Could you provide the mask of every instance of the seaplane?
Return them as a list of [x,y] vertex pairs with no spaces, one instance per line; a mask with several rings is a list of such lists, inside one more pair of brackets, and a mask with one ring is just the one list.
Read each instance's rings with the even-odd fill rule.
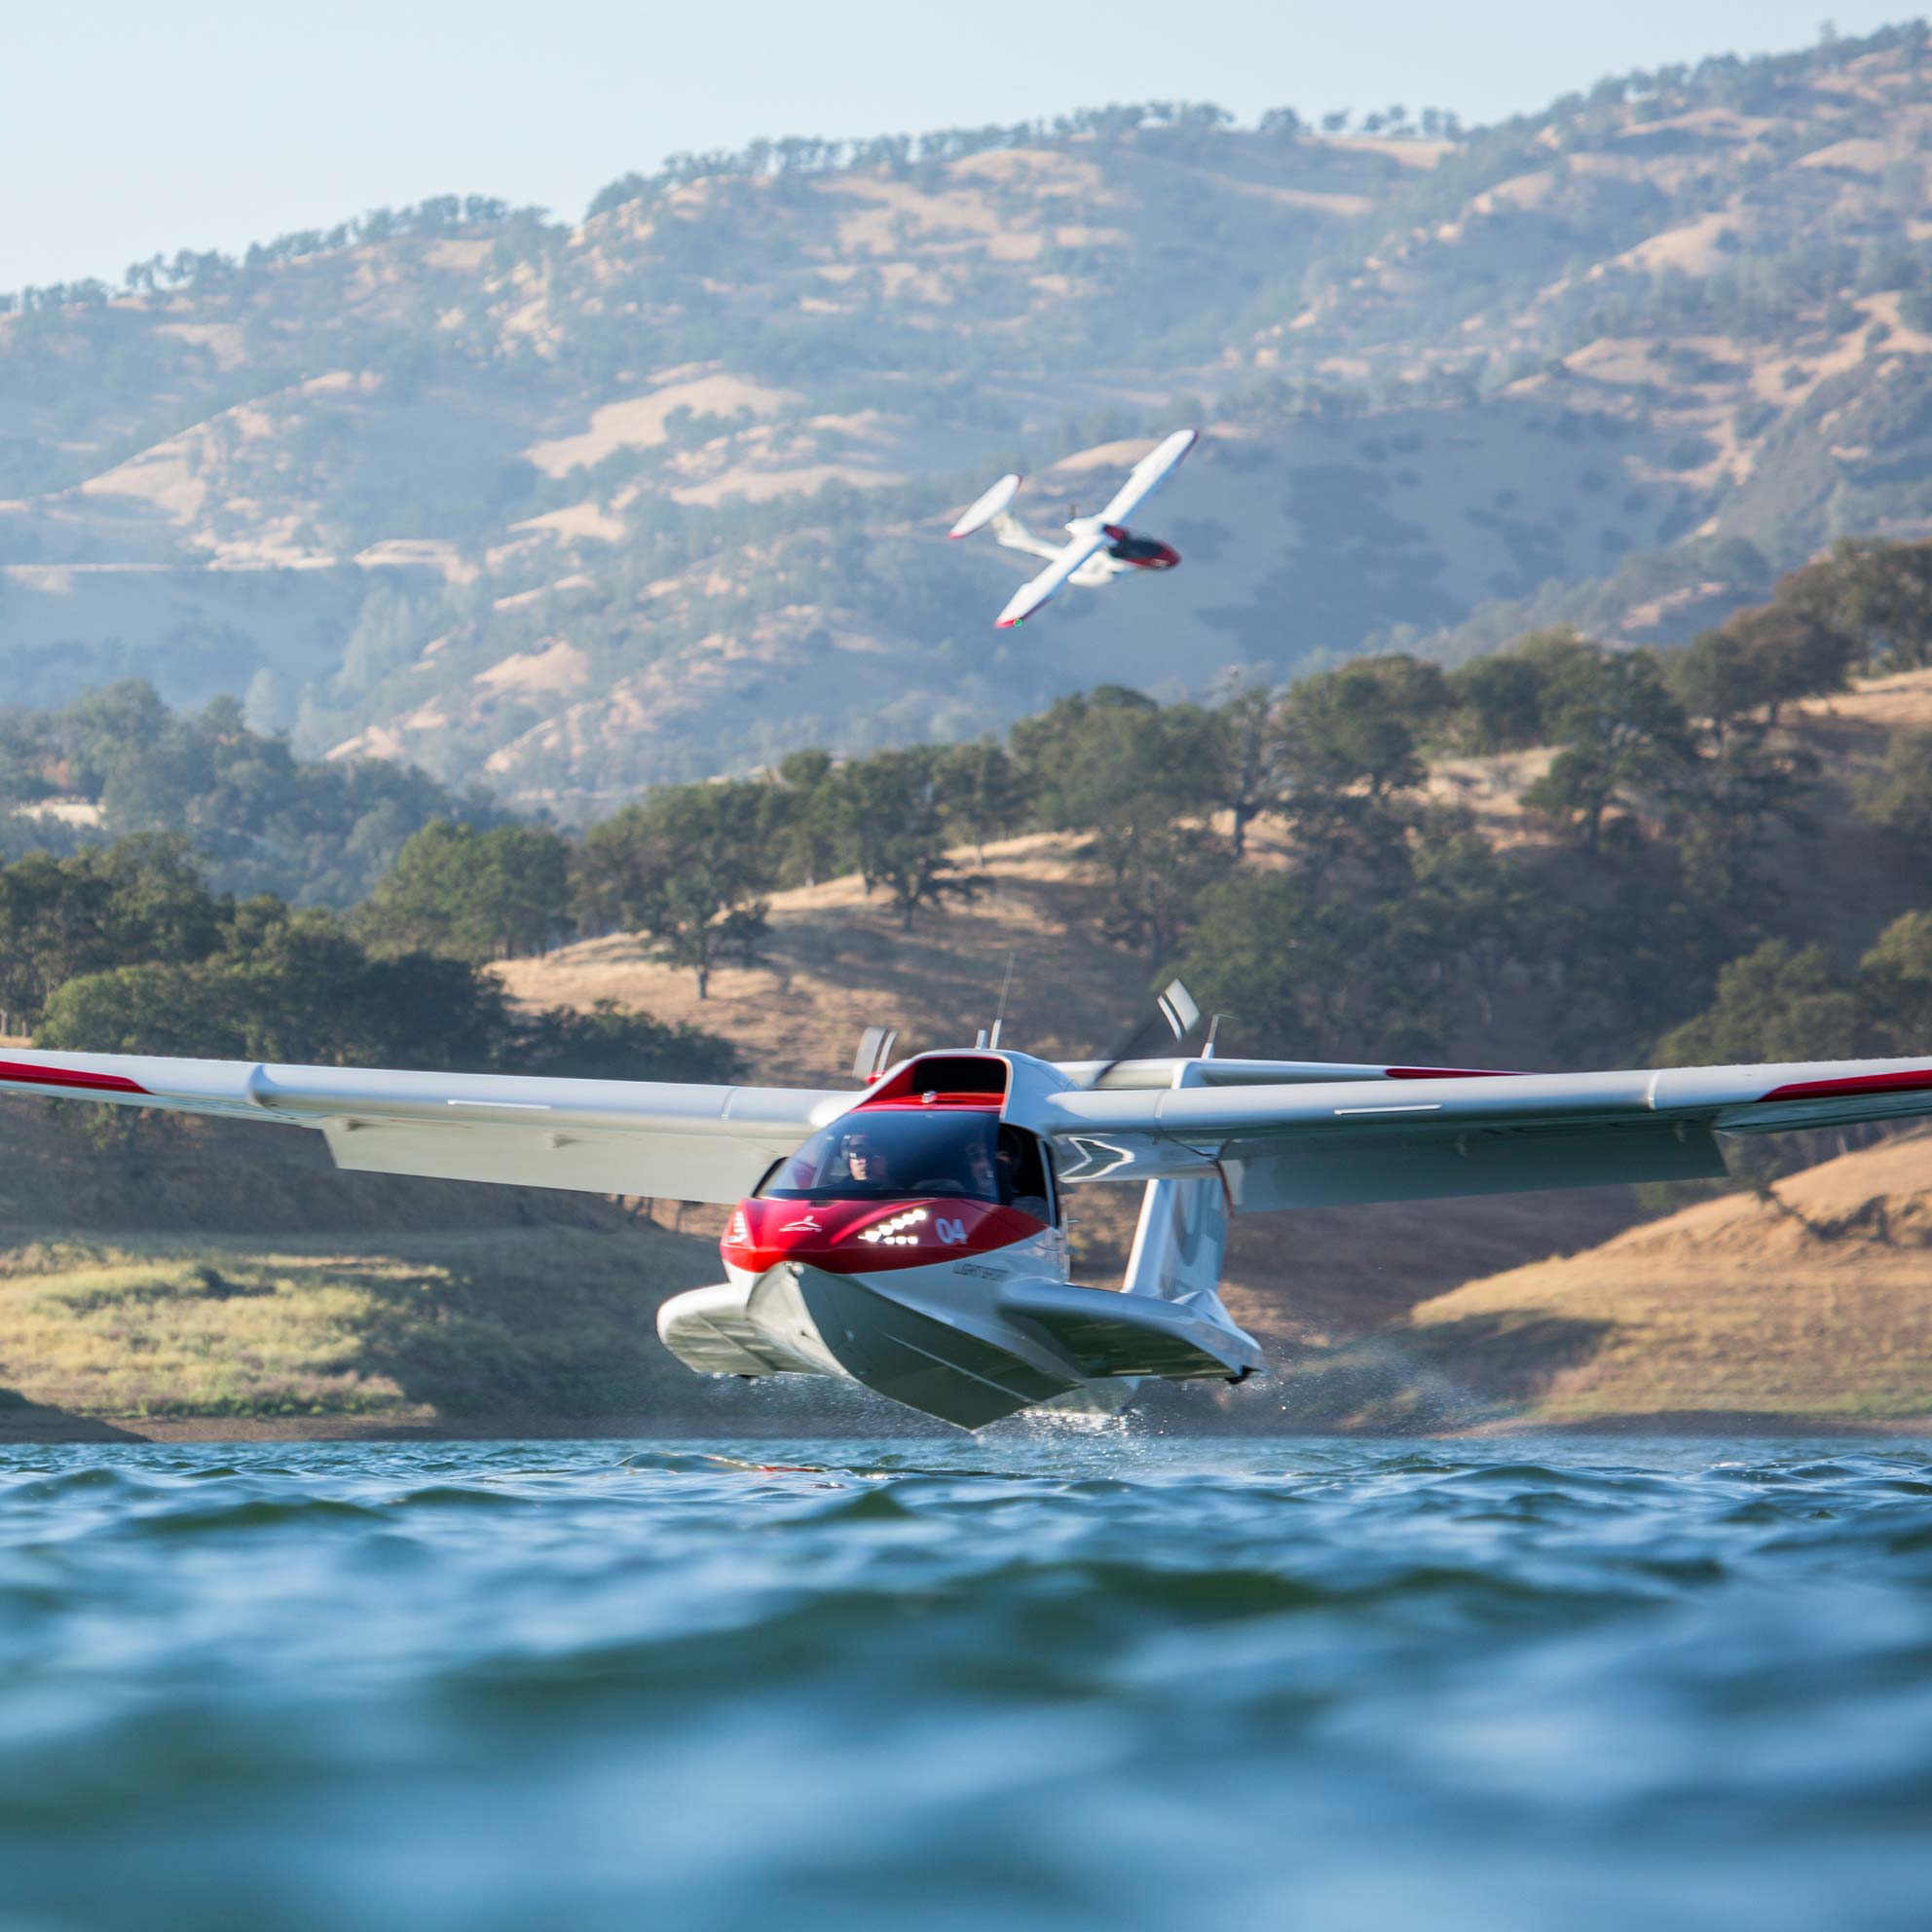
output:
[[1070,517],[1064,542],[1036,536],[1010,508],[1024,479],[1018,472],[1003,476],[963,513],[947,534],[956,541],[989,526],[998,544],[1047,560],[1047,567],[1016,591],[994,621],[997,628],[1013,628],[1039,611],[1065,586],[1098,587],[1125,574],[1170,571],[1182,561],[1171,544],[1129,531],[1125,521],[1186,457],[1199,439],[1200,430],[1189,428],[1171,432],[1134,465],[1113,498],[1095,515]]
[[[848,1088],[802,1089],[453,1074],[23,1050],[0,1057],[0,1088],[22,1094],[238,1119],[321,1133],[340,1169],[685,1200],[725,1208],[721,1281],[669,1297],[656,1314],[662,1344],[691,1370],[722,1377],[835,1377],[970,1430],[1040,1404],[1092,1401],[1140,1379],[1243,1381],[1264,1367],[1261,1350],[1222,1306],[1218,1284],[1232,1215],[1257,1211],[1724,1175],[1725,1138],[1932,1114],[1932,1059],[1855,1060],[1579,1073],[1514,1073],[1462,1067],[1217,1058],[1209,1036],[1190,1052],[1201,1016],[1177,984],[1163,998],[1172,1051],[1089,1062],[1057,1062],[1000,1046],[997,1027],[968,1048],[893,1058],[893,1036],[869,1028]],[[1067,1243],[1066,1205],[1088,1188],[1138,1187],[1138,1227],[1119,1284],[1075,1282]]]

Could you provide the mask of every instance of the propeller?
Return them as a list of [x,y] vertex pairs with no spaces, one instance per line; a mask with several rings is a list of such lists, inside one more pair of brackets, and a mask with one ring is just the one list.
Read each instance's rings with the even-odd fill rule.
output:
[[1115,1045],[1091,1085],[1100,1087],[1112,1071],[1125,1061],[1152,1057],[1155,1050],[1164,1045],[1163,1031],[1170,1032],[1176,1047],[1180,1046],[1201,1021],[1200,1009],[1183,983],[1175,977],[1156,995],[1156,1013]]
[[890,1063],[893,1050],[898,1036],[897,1029],[872,1024],[863,1030],[852,1065],[852,1076],[867,1085],[874,1082]]

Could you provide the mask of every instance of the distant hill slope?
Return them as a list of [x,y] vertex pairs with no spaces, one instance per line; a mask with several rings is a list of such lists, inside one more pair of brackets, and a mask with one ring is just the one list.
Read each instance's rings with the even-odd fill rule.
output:
[[[1565,603],[1616,635],[1676,637],[1838,533],[1918,530],[1932,514],[1932,234],[1924,221],[1932,117],[1924,30],[1916,26],[1781,57],[1626,77],[1461,141],[1311,136],[1281,117],[1245,130],[1201,112],[1132,110],[836,156],[785,143],[614,186],[577,227],[455,198],[250,252],[136,265],[129,288],[45,291],[0,321],[0,660],[19,700],[53,702],[108,674],[150,674],[176,700],[244,689],[258,724],[296,725],[304,747],[377,749],[577,815],[645,781],[742,767],[812,739],[839,748],[977,731],[1104,678],[1175,693],[1242,665],[1277,674],[1393,633],[1462,652]],[[1007,464],[1037,472],[1028,500],[1042,523],[1094,495],[1155,429],[1206,416],[1214,433],[1146,518],[1186,554],[1172,578],[1072,597],[1016,638],[988,626],[1022,564],[985,543],[946,545],[947,514]]]

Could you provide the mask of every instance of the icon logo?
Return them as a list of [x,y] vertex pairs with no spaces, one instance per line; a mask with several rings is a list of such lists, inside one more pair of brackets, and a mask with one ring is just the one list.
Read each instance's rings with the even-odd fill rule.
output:
[[941,1216],[935,1219],[934,1228],[938,1239],[943,1245],[965,1245],[967,1237],[963,1219]]
[[777,1232],[784,1233],[818,1233],[823,1231],[821,1226],[811,1214],[807,1213],[801,1217],[781,1225]]

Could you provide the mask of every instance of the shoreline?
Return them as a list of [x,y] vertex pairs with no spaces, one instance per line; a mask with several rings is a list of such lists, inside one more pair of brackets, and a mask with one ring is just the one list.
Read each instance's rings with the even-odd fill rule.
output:
[[[32,1409],[0,1413],[0,1447],[121,1443],[167,1444],[563,1440],[795,1440],[803,1437],[861,1440],[907,1434],[937,1439],[967,1439],[968,1431],[919,1427],[910,1415],[896,1428],[855,1427],[848,1418],[791,1419],[779,1429],[762,1420],[730,1425],[716,1418],[563,1417],[507,1412],[472,1418],[393,1421],[356,1417],[93,1417]],[[1663,1414],[1610,1416],[1578,1422],[1490,1421],[1460,1428],[1401,1430],[1291,1428],[1252,1430],[1174,1428],[1170,1419],[1155,1424],[1150,1432],[1169,1439],[1292,1438],[1341,1441],[1371,1439],[1440,1441],[1539,1437],[1678,1438],[1791,1437],[1907,1438],[1932,1435],[1932,1417],[1883,1419],[1680,1411]]]

